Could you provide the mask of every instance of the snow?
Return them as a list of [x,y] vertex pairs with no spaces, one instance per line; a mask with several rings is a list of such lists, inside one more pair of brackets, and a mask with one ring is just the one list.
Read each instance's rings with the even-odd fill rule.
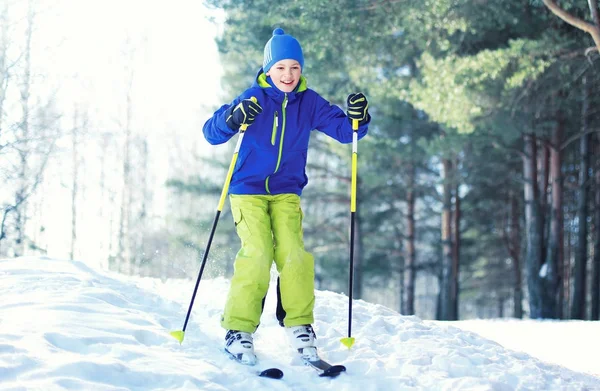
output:
[[[182,346],[168,332],[182,328],[195,280],[171,280],[164,283],[157,279],[128,277],[91,268],[82,262],[35,257],[0,260],[0,390],[263,390],[453,390],[502,391],[511,390],[600,390],[599,360],[576,361],[583,351],[598,352],[598,322],[468,321],[454,323],[425,321],[413,316],[403,316],[385,307],[358,300],[353,303],[353,334],[357,343],[349,350],[339,342],[346,334],[348,300],[346,296],[326,291],[317,291],[316,320],[317,341],[321,354],[332,363],[343,363],[349,370],[335,379],[319,378],[312,369],[302,366],[287,343],[284,331],[277,324],[274,314],[275,293],[269,291],[261,324],[254,338],[260,362],[256,367],[245,367],[230,360],[221,352],[224,332],[218,324],[229,282],[223,278],[202,280]],[[255,371],[276,366],[286,373],[280,381],[255,376]],[[548,347],[553,346],[556,354],[543,354]],[[487,338],[499,340],[505,347]]]
[[581,321],[577,320],[561,321],[541,320],[543,321],[507,319],[500,320],[473,320],[454,322],[453,325],[462,329],[475,332],[484,337],[495,341],[512,350],[523,350],[536,357],[548,362],[552,362],[576,371],[591,373],[600,376],[600,362],[597,358],[597,352],[600,352],[600,322]]

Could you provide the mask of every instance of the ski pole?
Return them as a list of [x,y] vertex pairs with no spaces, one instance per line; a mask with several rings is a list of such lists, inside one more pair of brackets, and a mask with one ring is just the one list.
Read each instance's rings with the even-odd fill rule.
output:
[[[240,147],[246,130],[248,126],[247,124],[242,124],[239,130],[239,134],[237,142],[223,187],[216,213],[206,248],[203,257],[193,293],[182,330],[173,331],[169,333],[182,344],[184,336],[199,285],[205,266],[219,218],[226,200],[227,195],[234,168],[236,163]],[[251,97],[252,101],[257,102],[256,97]]]
[[352,152],[352,169],[351,192],[351,215],[350,238],[350,259],[349,282],[349,304],[348,327],[348,336],[341,339],[341,343],[345,345],[346,347],[351,348],[355,342],[355,338],[351,337],[352,315],[353,285],[354,263],[354,239],[355,221],[356,203],[357,181],[357,157],[358,135],[358,120],[353,119],[352,122],[353,133]]

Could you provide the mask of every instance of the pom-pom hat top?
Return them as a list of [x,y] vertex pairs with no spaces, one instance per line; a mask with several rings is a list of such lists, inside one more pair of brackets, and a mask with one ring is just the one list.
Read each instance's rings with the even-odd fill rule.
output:
[[276,28],[273,32],[273,35],[264,47],[264,55],[263,68],[264,72],[268,72],[273,65],[279,61],[286,59],[292,59],[297,61],[303,69],[304,59],[302,49],[299,42],[292,35],[285,34],[284,30],[280,28]]

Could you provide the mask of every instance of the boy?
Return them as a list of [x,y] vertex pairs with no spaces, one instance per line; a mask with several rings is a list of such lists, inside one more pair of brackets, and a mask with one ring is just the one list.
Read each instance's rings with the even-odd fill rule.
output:
[[269,284],[271,264],[275,261],[278,273],[278,304],[277,317],[288,333],[293,347],[306,357],[317,357],[312,326],[314,302],[314,257],[304,249],[300,195],[308,180],[305,171],[310,130],[316,129],[343,143],[352,143],[352,119],[359,121],[358,138],[365,137],[370,119],[367,100],[362,93],[348,96],[348,115],[307,87],[306,79],[302,75],[304,60],[301,46],[296,39],[277,27],[264,49],[264,61],[253,85],[230,103],[219,108],[202,128],[206,140],[213,145],[224,143],[237,133],[242,125],[252,125],[245,133],[229,188],[230,202],[237,233],[241,240],[241,248],[236,256],[230,288],[221,323],[226,330],[225,351],[243,364],[256,364],[252,335],[258,326]]

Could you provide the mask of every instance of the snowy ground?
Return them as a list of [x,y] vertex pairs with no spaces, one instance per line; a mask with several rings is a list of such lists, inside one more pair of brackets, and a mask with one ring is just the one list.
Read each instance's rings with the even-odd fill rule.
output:
[[[230,360],[221,352],[223,333],[218,322],[228,286],[225,279],[202,280],[184,342],[180,346],[167,332],[181,329],[193,287],[194,281],[170,281],[164,284],[154,279],[129,278],[92,269],[80,262],[37,258],[0,259],[0,390],[216,390],[337,390],[436,390],[495,390],[600,390],[599,360],[581,358],[582,352],[598,353],[599,322],[472,321],[451,323],[423,321],[416,317],[403,316],[384,307],[360,301],[354,303],[353,335],[357,342],[350,351],[338,341],[346,333],[347,297],[331,292],[317,291],[316,328],[319,350],[331,363],[345,363],[349,371],[334,379],[319,378],[312,369],[299,365],[274,317],[274,295],[269,292],[262,323],[256,335],[256,347],[260,360],[256,368],[244,367]],[[276,366],[286,373],[281,381],[256,377],[254,371]],[[466,329],[501,342],[505,347]]]
[[600,322],[580,321],[554,321],[546,320],[542,321],[507,319],[496,320],[473,320],[452,322],[453,326],[473,332],[499,343],[508,349],[525,352],[544,361],[557,364],[576,371],[589,373],[600,377],[600,360],[598,360],[598,352],[600,352]]

